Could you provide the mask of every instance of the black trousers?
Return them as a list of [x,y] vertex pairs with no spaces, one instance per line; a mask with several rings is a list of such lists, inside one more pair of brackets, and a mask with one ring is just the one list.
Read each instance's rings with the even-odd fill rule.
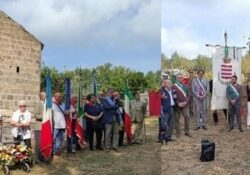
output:
[[89,138],[89,145],[90,149],[93,149],[94,148],[93,144],[94,140],[94,132],[96,135],[96,148],[100,148],[101,147],[102,133],[102,127],[101,127],[97,124],[92,122],[88,122],[87,120],[87,123],[88,127],[87,127]]
[[[216,109],[213,113],[213,115],[214,123],[218,123],[218,116],[217,111]],[[224,114],[227,119],[227,109],[223,109]]]
[[20,144],[21,141],[24,141],[25,145],[29,148],[31,148],[31,139],[22,139],[21,135],[16,136],[18,137],[14,137],[14,141],[20,142],[15,144],[17,145]]
[[234,128],[234,119],[236,116],[237,123],[240,130],[242,127],[242,125],[240,113],[240,105],[238,104],[234,105],[229,105],[229,118],[230,128]]
[[122,146],[123,145],[124,135],[124,126],[121,131],[120,129],[119,132],[119,146]]
[[121,146],[123,145],[124,135],[124,130],[125,118],[125,114],[123,114],[122,117],[123,122],[123,126],[121,130],[119,130],[119,143],[118,141],[120,147]]
[[159,117],[158,122],[158,141],[162,140],[161,139],[161,117]]

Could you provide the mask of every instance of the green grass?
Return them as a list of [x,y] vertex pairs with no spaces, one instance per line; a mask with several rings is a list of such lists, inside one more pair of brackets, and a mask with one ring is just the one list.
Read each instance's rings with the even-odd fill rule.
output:
[[[147,139],[147,143],[140,145],[129,145],[125,147],[120,149],[122,152],[116,152],[112,151],[108,152],[100,151],[94,151],[84,150],[77,153],[73,155],[69,155],[65,153],[60,157],[56,157],[51,165],[44,167],[36,166],[31,169],[30,175],[71,175],[86,175],[84,174],[93,175],[153,175],[159,175],[160,173],[161,167],[160,163],[161,159],[160,154],[160,145],[156,143],[156,137],[158,130],[158,118],[146,118]],[[12,175],[22,175],[27,174],[20,170],[15,170],[17,171],[12,171]]]

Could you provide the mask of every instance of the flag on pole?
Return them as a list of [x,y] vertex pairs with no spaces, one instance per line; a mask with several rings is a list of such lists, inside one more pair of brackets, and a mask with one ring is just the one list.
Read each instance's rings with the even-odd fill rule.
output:
[[[226,88],[231,79],[232,76],[235,75],[239,78],[241,74],[241,48],[231,47],[225,46],[227,47],[215,47],[212,54],[213,76],[213,88],[212,93],[211,108],[212,110],[219,109],[227,109],[228,107],[228,101],[226,97]],[[238,80],[240,83],[240,77]]]
[[93,93],[97,98],[98,93],[98,89],[96,77],[96,72],[94,69],[92,76],[92,83],[93,89]]
[[127,135],[127,140],[130,142],[132,139],[131,123],[130,108],[130,101],[133,100],[133,96],[131,91],[129,90],[128,86],[128,82],[126,82],[125,90],[124,95],[125,93],[125,106],[124,104],[125,111],[124,128],[125,132]]
[[77,123],[76,121],[75,131],[78,138],[78,144],[83,148],[85,144],[84,138],[83,125],[82,119],[83,115],[83,110],[81,106],[81,86],[79,85],[78,101],[77,108],[78,113],[76,114],[78,114]]
[[46,78],[46,96],[45,105],[43,113],[43,117],[41,129],[40,146],[40,151],[43,157],[47,160],[51,157],[53,148],[53,144],[52,119],[52,100],[51,83],[51,79],[49,75]]
[[[71,85],[70,78],[66,78],[65,81],[65,111],[69,111],[70,110],[70,106],[71,92]],[[72,136],[72,118],[68,116],[66,118],[66,125],[67,133],[67,137],[71,138]]]

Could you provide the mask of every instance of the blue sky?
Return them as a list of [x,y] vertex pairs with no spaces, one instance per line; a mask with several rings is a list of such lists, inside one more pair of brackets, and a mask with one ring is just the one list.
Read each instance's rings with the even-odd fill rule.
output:
[[23,26],[31,33],[37,37],[45,46],[41,56],[46,65],[55,67],[60,70],[66,69],[73,69],[78,66],[91,68],[109,62],[115,65],[121,65],[139,71],[146,72],[150,70],[155,71],[160,69],[161,37],[161,0],[128,0],[124,1],[116,0],[76,0],[72,1],[62,0],[37,0],[33,1],[27,0],[1,0],[0,5],[1,9],[17,22]]
[[[205,47],[205,44],[224,44],[224,31],[226,30],[228,34],[228,44],[232,46],[245,46],[248,41],[248,37],[250,37],[250,14],[249,16],[250,1],[246,0],[208,0],[210,1],[202,0],[162,0],[162,6],[161,44],[162,52],[166,54],[169,58],[174,51],[175,51],[191,59],[196,57],[199,53],[210,57],[212,53],[211,49]],[[242,52],[245,54],[247,50],[246,49]]]

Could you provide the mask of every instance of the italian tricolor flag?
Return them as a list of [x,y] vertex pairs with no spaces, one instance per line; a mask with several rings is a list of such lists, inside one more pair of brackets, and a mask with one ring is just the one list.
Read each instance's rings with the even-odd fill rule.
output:
[[84,139],[85,137],[83,130],[83,127],[82,123],[83,125],[82,119],[84,112],[83,114],[83,110],[81,106],[81,86],[79,85],[78,103],[78,116],[75,128],[75,131],[78,138],[78,143],[83,149],[86,145],[86,143]]
[[125,109],[125,115],[124,128],[126,135],[127,133],[127,138],[128,142],[130,142],[132,138],[131,123],[130,108],[130,102],[133,98],[133,96],[131,92],[128,88],[128,83],[126,83],[125,90],[124,95],[125,93],[125,103],[124,107]]
[[53,141],[52,122],[52,101],[51,84],[51,80],[50,76],[47,76],[46,79],[46,99],[43,113],[43,117],[41,129],[40,144],[40,151],[43,157],[47,160],[49,160],[52,154],[53,146]]

